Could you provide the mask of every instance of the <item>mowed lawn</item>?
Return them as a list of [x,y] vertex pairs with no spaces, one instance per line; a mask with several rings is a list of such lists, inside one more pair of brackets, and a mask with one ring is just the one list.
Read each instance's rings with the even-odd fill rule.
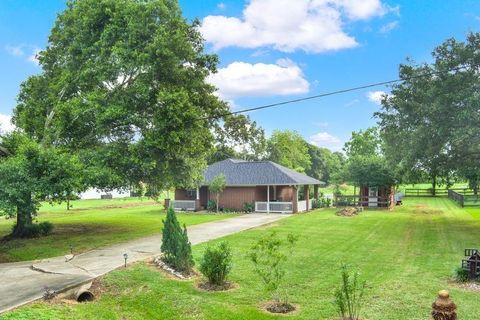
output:
[[[295,251],[288,260],[286,281],[292,302],[299,305],[299,311],[287,318],[296,319],[338,319],[331,301],[333,292],[340,282],[340,263],[347,263],[358,268],[371,287],[367,293],[362,320],[429,319],[431,305],[439,290],[448,289],[459,308],[459,320],[477,320],[480,313],[480,293],[468,292],[457,288],[449,282],[453,269],[459,265],[465,248],[480,247],[480,210],[466,211],[447,199],[418,198],[406,200],[404,206],[391,212],[379,211],[368,211],[355,218],[336,217],[333,208],[297,215],[278,222],[271,226],[247,231],[224,238],[233,248],[235,258],[231,279],[240,286],[233,291],[215,293],[198,291],[193,281],[175,281],[144,263],[110,273],[102,280],[107,290],[96,302],[85,304],[50,304],[42,302],[27,306],[5,315],[4,319],[260,319],[286,318],[266,314],[258,307],[269,298],[262,290],[257,277],[252,271],[252,265],[245,256],[251,246],[262,235],[275,229],[281,237],[293,232],[300,237]],[[194,253],[197,263],[206,245],[194,246]]]
[[[99,247],[137,238],[161,233],[162,221],[165,217],[165,211],[162,204],[154,202],[150,199],[128,198],[124,199],[102,200],[86,200],[72,201],[73,208],[67,212],[65,204],[55,205],[45,204],[41,207],[37,221],[51,221],[55,227],[51,235],[35,239],[28,239],[5,241],[0,241],[0,263],[38,259],[69,254],[71,245],[76,254]],[[231,217],[234,215],[220,214],[183,213],[178,215],[181,224],[192,225]],[[15,219],[6,219],[0,216],[0,239],[10,232]]]

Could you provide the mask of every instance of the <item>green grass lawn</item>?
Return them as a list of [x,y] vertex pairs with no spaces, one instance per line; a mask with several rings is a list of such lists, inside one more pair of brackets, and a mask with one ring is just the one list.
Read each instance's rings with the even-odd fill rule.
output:
[[[464,248],[480,247],[480,209],[461,209],[447,198],[419,198],[405,200],[405,204],[392,211],[367,211],[354,218],[337,217],[332,209],[297,215],[278,222],[271,226],[239,233],[225,238],[232,246],[235,257],[231,279],[238,284],[239,288],[229,292],[208,293],[197,290],[192,281],[175,281],[141,262],[125,270],[117,270],[107,275],[103,281],[108,290],[94,303],[53,305],[41,302],[27,306],[5,315],[4,319],[250,319],[284,319],[284,316],[271,316],[259,310],[259,305],[269,299],[262,290],[257,277],[252,271],[252,267],[245,255],[253,243],[264,233],[275,229],[281,237],[293,232],[300,237],[295,252],[289,257],[286,281],[292,302],[300,306],[299,312],[287,318],[294,319],[337,319],[332,302],[332,293],[340,282],[340,263],[347,263],[358,268],[371,287],[367,292],[362,319],[369,320],[381,319],[400,320],[429,319],[430,306],[439,290],[448,289],[459,308],[459,320],[476,320],[480,311],[480,293],[468,292],[457,288],[449,282],[453,269],[460,264]],[[194,253],[197,263],[206,245],[194,246]]]
[[[48,236],[35,239],[27,239],[6,241],[0,241],[0,263],[7,262],[30,260],[69,254],[71,244],[75,253],[81,253],[95,248],[141,237],[160,233],[165,215],[162,204],[153,202],[152,200],[135,198],[128,198],[124,199],[100,200],[84,200],[72,201],[73,208],[67,212],[65,204],[56,205],[44,204],[39,211],[37,221],[51,221],[55,226],[53,233]],[[191,225],[230,217],[233,215],[219,214],[183,213],[178,215],[182,224]],[[0,217],[0,239],[10,232],[14,220]]]

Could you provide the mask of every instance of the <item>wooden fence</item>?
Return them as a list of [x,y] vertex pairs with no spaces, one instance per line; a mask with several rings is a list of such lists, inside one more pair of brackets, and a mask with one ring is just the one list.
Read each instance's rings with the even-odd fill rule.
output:
[[449,191],[451,190],[457,193],[464,195],[473,195],[473,190],[466,188],[457,188],[447,189],[443,188],[437,189],[435,190],[435,194],[433,194],[433,189],[416,189],[408,188],[410,189],[405,189],[404,194],[405,192],[405,197],[448,197],[449,195]]
[[460,206],[465,207],[475,207],[479,206],[480,208],[480,195],[468,194],[462,194],[451,189],[448,192],[448,197],[458,203]]
[[377,207],[380,208],[388,208],[391,204],[390,197],[373,197],[353,195],[337,195],[335,198],[335,206],[340,207],[355,206],[359,206],[373,208]]

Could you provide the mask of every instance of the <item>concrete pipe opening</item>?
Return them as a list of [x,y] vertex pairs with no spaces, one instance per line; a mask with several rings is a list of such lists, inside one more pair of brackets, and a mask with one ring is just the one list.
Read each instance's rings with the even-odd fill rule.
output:
[[93,293],[87,290],[82,290],[77,293],[76,298],[77,302],[89,302],[93,301],[95,297],[94,297]]

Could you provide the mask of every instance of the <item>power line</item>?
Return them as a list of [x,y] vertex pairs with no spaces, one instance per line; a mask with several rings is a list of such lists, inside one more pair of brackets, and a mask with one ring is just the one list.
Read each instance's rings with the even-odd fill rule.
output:
[[198,120],[204,120],[215,119],[230,115],[234,115],[239,114],[265,109],[306,101],[320,98],[330,96],[341,94],[349,92],[361,90],[374,87],[386,85],[415,79],[442,74],[461,70],[466,68],[466,66],[462,66],[440,71],[435,71],[405,78],[404,79],[398,78],[397,79],[379,82],[338,90],[315,95],[296,99],[288,100],[270,104],[234,111],[226,112],[219,115],[201,118]]

